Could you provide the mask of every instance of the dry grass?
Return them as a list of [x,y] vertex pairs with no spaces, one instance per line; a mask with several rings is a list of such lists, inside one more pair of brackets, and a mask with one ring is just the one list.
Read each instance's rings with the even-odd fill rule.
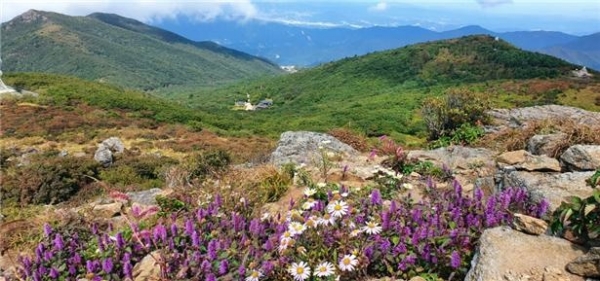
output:
[[358,151],[365,152],[369,150],[370,146],[369,146],[367,137],[363,135],[349,129],[345,128],[336,128],[329,131],[328,134],[349,145]]
[[529,139],[535,135],[542,134],[563,133],[564,137],[552,144],[551,151],[551,156],[556,158],[572,145],[579,144],[583,144],[600,145],[600,124],[580,124],[568,118],[562,119],[549,119],[529,122],[521,128],[513,129],[506,129],[497,133],[487,135],[479,141],[478,145],[501,151],[510,151],[526,149]]

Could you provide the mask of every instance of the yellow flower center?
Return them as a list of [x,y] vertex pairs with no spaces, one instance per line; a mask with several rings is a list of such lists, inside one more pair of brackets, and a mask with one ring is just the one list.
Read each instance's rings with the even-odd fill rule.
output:
[[298,275],[300,275],[304,273],[304,268],[302,267],[297,267],[296,271]]
[[254,278],[258,278],[259,277],[259,273],[257,271],[253,270],[251,276]]
[[334,210],[337,211],[341,211],[342,210],[342,206],[339,204],[338,204],[334,206]]
[[319,271],[324,273],[325,271],[326,273],[327,269],[325,266],[321,266],[319,269]]
[[369,222],[368,225],[369,228],[375,228],[375,223],[371,222]]
[[349,258],[344,258],[342,262],[343,262],[343,264],[347,266],[348,265],[350,265],[351,261]]

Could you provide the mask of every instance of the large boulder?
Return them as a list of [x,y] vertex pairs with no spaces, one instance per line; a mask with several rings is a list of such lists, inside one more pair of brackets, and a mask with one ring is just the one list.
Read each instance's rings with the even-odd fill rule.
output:
[[102,142],[98,147],[96,151],[93,159],[101,164],[105,167],[107,167],[111,165],[113,161],[113,153],[121,153],[124,151],[125,147],[123,143],[119,138],[115,137],[110,137]]
[[567,135],[563,133],[557,133],[553,134],[539,135],[535,135],[530,138],[527,144],[527,151],[535,155],[544,155],[550,157],[555,157],[554,152],[555,154],[554,148],[555,149],[557,143],[563,140]]
[[335,155],[341,155],[342,158],[355,157],[360,154],[350,146],[329,135],[321,133],[302,131],[293,132],[289,131],[282,133],[276,149],[272,154],[270,160],[275,166],[281,166],[288,163],[312,165],[318,164],[321,160],[322,153],[326,153],[330,156]]
[[494,155],[496,154],[492,151],[484,148],[472,148],[460,146],[450,146],[448,147],[444,147],[433,150],[413,150],[408,153],[408,158],[416,158],[420,160],[428,160],[436,163],[440,165],[444,164],[451,169],[470,169],[484,166],[491,167],[495,166]]
[[[478,251],[471,263],[471,267],[464,281],[511,280],[583,280],[582,278],[563,271],[566,265],[571,261],[584,253],[584,249],[563,239],[546,235],[535,236],[519,232],[507,227],[499,227],[485,230],[480,239]],[[528,276],[537,275],[540,279],[525,279]]]
[[159,195],[165,195],[165,191],[161,189],[157,188],[153,188],[151,189],[142,191],[134,192],[130,192],[126,193],[129,198],[129,199],[132,204],[135,203],[143,205],[157,205],[156,198]]
[[501,165],[502,163],[514,166],[517,170],[536,171],[541,171],[560,172],[561,168],[559,163],[556,159],[543,155],[534,155],[524,150],[514,151],[506,152],[498,156],[497,160]]
[[573,171],[590,171],[600,169],[600,145],[573,145],[566,150],[560,157],[561,162],[568,170]]
[[506,126],[516,128],[523,126],[527,122],[540,120],[553,119],[563,119],[567,117],[580,124],[600,124],[600,113],[587,111],[579,108],[557,105],[545,105],[539,106],[509,109],[493,109],[486,112],[494,119],[496,124],[502,126]]
[[585,180],[592,176],[594,172],[574,172],[555,174],[529,172],[512,170],[504,173],[500,188],[507,187],[522,187],[528,190],[532,196],[533,201],[538,202],[545,197],[549,202],[551,211],[555,210],[567,197],[572,196],[587,197],[592,195],[593,189],[586,185]]

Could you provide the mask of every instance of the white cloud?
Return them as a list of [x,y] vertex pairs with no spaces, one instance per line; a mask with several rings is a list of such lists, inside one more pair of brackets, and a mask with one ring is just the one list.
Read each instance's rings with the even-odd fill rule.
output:
[[512,0],[476,0],[477,3],[484,7],[490,7],[497,6],[499,5],[512,3]]
[[56,12],[71,15],[86,15],[95,12],[113,13],[132,18],[146,22],[158,21],[168,18],[172,18],[178,15],[185,15],[200,21],[206,21],[221,17],[229,19],[235,19],[244,20],[252,18],[257,15],[257,10],[250,0],[179,0],[175,1],[163,0],[63,0],[56,1],[39,0],[0,0],[1,17],[0,21],[7,21],[31,9]]
[[388,9],[388,5],[385,1],[382,1],[371,7],[368,9],[371,11],[384,11]]

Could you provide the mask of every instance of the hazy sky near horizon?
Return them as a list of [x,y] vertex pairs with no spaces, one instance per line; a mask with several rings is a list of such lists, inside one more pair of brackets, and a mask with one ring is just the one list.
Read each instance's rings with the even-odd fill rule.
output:
[[0,0],[0,21],[5,22],[30,9],[50,11],[71,15],[85,15],[95,12],[113,13],[132,18],[148,23],[159,24],[164,21],[176,21],[183,17],[196,21],[233,20],[242,22],[253,19],[324,27],[341,26],[361,27],[376,25],[417,25],[434,30],[446,30],[468,25],[479,25],[495,31],[524,30],[546,30],[561,31],[574,34],[587,34],[600,31],[600,0],[470,0],[354,0],[336,1],[316,0],[300,1],[205,0],[11,0]]

